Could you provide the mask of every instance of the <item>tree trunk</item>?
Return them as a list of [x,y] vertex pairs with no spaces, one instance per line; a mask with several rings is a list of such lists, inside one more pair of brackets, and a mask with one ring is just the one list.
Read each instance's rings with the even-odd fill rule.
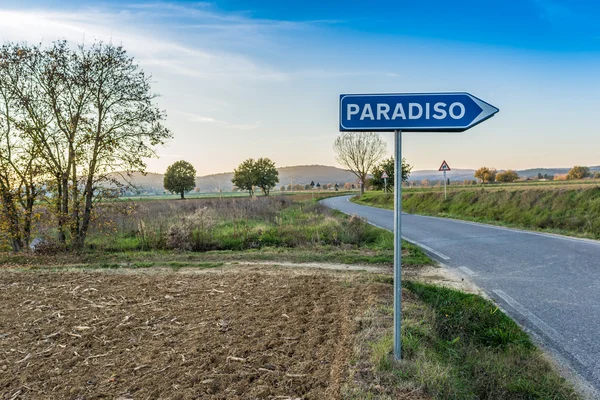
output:
[[8,231],[10,239],[11,247],[14,252],[18,252],[23,248],[22,238],[19,225],[19,219],[18,212],[15,206],[14,201],[13,195],[4,188],[3,187],[2,199],[3,209],[4,209],[3,213],[6,217],[8,221]]
[[[81,226],[78,233],[75,245],[76,249],[83,249],[91,219],[91,212],[93,207],[94,183],[94,179],[98,158],[98,154],[100,142],[100,137],[101,129],[100,124],[102,112],[102,106],[99,110],[98,123],[94,138],[94,147],[92,151],[92,157],[89,166],[83,195],[85,203],[84,204],[83,216],[81,218]],[[75,164],[73,161],[73,178],[75,182],[76,174]],[[76,189],[73,192],[75,197],[77,194]],[[78,204],[74,204],[74,208],[78,208]],[[79,221],[76,222],[79,226]],[[78,213],[77,218],[79,219]]]
[[81,227],[75,241],[74,240],[73,246],[77,249],[83,248],[89,227],[91,218],[92,203],[93,197],[93,184],[91,180],[92,179],[88,179],[85,190],[84,194],[85,202],[81,224]]
[[181,199],[184,199],[184,191],[181,191],[180,193]]
[[59,225],[59,239],[60,243],[65,244],[66,242],[66,235],[65,228],[67,220],[68,212],[69,201],[68,184],[68,171],[60,177],[61,184],[59,185],[62,192],[60,198],[61,202],[60,202]]
[[366,174],[360,178],[362,183],[360,184],[361,188],[360,186],[361,191],[361,195],[364,194],[365,190],[365,184],[366,178]]
[[33,193],[35,193],[35,187],[32,192],[29,188],[27,191],[26,205],[25,210],[23,224],[23,238],[24,246],[28,247],[30,243],[33,208],[35,200]]
[[[81,234],[80,222],[79,207],[79,198],[78,193],[79,189],[77,180],[76,167],[75,163],[73,161],[72,166],[71,181],[72,179],[71,204],[72,213],[71,220],[71,237],[74,243],[80,243],[79,237]],[[74,159],[74,152],[71,148],[69,151],[69,159]]]

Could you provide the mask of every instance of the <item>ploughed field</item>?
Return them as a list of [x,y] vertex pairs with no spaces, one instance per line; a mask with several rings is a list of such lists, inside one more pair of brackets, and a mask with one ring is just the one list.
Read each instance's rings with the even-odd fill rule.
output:
[[349,375],[348,368],[357,316],[364,312],[370,299],[391,291],[390,286],[376,283],[348,284],[349,274],[297,271],[256,267],[230,268],[193,272],[140,271],[58,272],[0,272],[0,398],[5,399],[196,399],[302,398],[307,399],[338,398]]

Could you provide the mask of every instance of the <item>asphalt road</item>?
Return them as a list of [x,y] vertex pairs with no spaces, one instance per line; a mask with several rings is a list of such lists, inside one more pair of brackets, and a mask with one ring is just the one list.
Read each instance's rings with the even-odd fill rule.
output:
[[[600,398],[600,242],[505,228],[441,218],[402,214],[402,236],[407,240],[419,245],[441,263],[465,276],[481,288],[562,362],[573,370],[596,391],[594,398]],[[355,214],[367,218],[372,224],[393,231],[393,211],[363,206],[349,202],[349,196],[324,199],[322,203],[349,214]]]

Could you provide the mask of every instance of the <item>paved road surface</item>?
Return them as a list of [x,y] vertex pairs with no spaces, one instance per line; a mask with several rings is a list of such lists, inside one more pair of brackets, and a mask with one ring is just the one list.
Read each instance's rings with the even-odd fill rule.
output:
[[[538,338],[542,344],[565,362],[596,390],[599,399],[600,387],[600,242],[523,231],[447,219],[404,214],[402,218],[402,234],[405,239],[416,243],[445,265],[467,276],[502,306],[504,310]],[[357,214],[368,219],[373,224],[393,231],[393,211],[363,206],[349,202],[349,196],[324,199],[324,204],[350,214]]]

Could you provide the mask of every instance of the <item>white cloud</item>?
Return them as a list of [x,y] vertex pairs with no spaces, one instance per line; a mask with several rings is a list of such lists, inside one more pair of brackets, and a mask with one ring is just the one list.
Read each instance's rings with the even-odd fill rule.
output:
[[254,123],[256,124],[226,124],[225,127],[227,128],[241,130],[253,130],[258,128],[259,127],[259,123]]
[[185,112],[180,111],[176,111],[175,113],[186,117],[188,121],[193,122],[208,123],[217,125],[221,127],[232,129],[243,130],[252,130],[258,128],[259,122],[250,124],[248,123],[231,123],[226,121],[222,121],[211,117]]
[[190,121],[197,122],[219,122],[213,118],[209,117],[199,116],[192,116],[191,118],[190,116]]
[[181,158],[185,156],[182,154],[165,154],[161,153],[157,155],[160,157],[173,158]]
[[[159,17],[161,10],[170,9],[168,5],[153,5],[148,7],[152,13],[143,8],[134,12],[130,11],[122,12],[107,10],[58,11],[40,10],[0,10],[0,38],[4,41],[27,41],[31,43],[47,43],[59,39],[65,39],[74,43],[88,42],[94,39],[124,44],[125,48],[138,59],[143,66],[156,66],[165,69],[170,73],[198,79],[211,79],[220,78],[235,82],[250,80],[282,81],[287,79],[286,74],[267,64],[236,52],[228,52],[226,48],[213,40],[204,42],[200,40],[188,41],[170,38],[175,36],[169,29],[162,27],[170,24],[147,23]],[[219,17],[217,13],[197,11],[195,7],[190,13],[200,18],[214,19]],[[244,36],[251,41],[248,33]],[[236,17],[231,23],[235,26]],[[203,46],[203,42],[211,45]]]

